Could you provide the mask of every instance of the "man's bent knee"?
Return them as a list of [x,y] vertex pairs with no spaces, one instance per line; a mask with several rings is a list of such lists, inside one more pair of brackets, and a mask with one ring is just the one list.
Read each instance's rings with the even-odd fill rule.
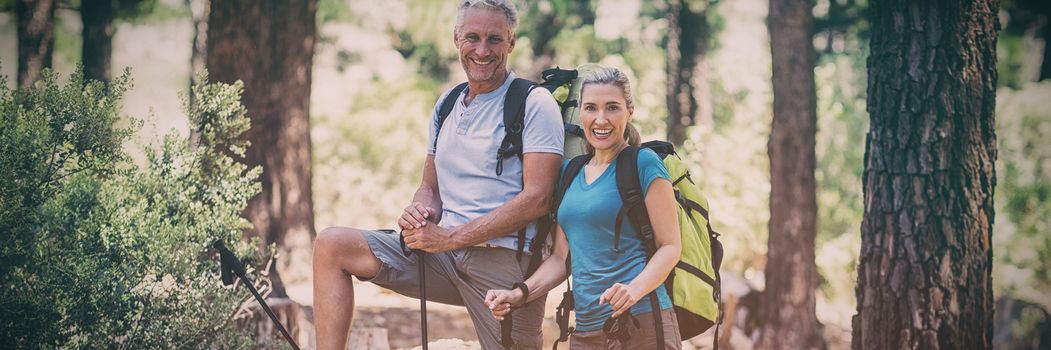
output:
[[382,263],[373,253],[362,231],[353,228],[339,227],[330,227],[320,231],[314,243],[314,263],[339,268],[345,273],[365,278],[374,277],[378,272]]

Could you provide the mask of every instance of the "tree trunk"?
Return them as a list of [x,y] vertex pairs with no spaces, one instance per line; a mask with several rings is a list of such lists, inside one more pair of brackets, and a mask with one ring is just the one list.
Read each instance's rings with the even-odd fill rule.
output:
[[815,291],[819,281],[815,260],[815,244],[817,213],[815,178],[816,92],[814,76],[815,54],[812,42],[813,28],[812,3],[808,1],[782,0],[770,0],[768,26],[771,44],[773,92],[774,96],[772,128],[768,145],[771,174],[770,213],[767,259],[765,270],[766,287],[761,296],[760,308],[763,315],[759,348],[820,349],[825,346],[815,311]]
[[112,79],[111,70],[112,44],[115,29],[113,24],[114,12],[112,0],[82,0],[80,11],[82,23],[82,61],[84,68],[84,80],[91,79],[108,83]]
[[[282,255],[278,265],[286,268],[290,262],[309,263],[310,247],[314,236],[311,179],[311,146],[309,112],[312,66],[316,27],[315,21],[316,1],[275,1],[230,0],[212,2],[208,17],[206,65],[213,81],[226,82],[243,80],[245,88],[242,101],[247,109],[252,125],[245,136],[251,143],[244,160],[249,166],[262,166],[261,193],[250,200],[244,214],[254,226],[246,235],[259,237],[262,244],[276,243]],[[287,295],[275,268],[271,273],[274,285],[274,296],[281,297]]]
[[871,124],[867,137],[864,179],[864,214],[861,229],[862,243],[856,291],[858,306],[853,321],[853,349],[940,349],[991,348],[993,311],[991,239],[994,211],[996,141],[994,123],[999,0],[917,2],[900,0],[871,3],[871,55],[868,60],[868,108]]
[[[194,29],[193,41],[191,47],[191,57],[190,62],[191,66],[190,87],[194,86],[199,83],[197,74],[205,70],[206,66],[208,20],[210,4],[210,0],[185,0],[186,5],[190,8]],[[190,94],[191,106],[194,97]]]
[[[207,34],[210,0],[185,0],[185,4],[190,8],[194,29],[193,33],[193,41],[191,45],[191,56],[190,60],[191,70],[189,80],[188,98],[190,105],[195,105],[196,97],[193,93],[193,87],[205,82],[199,81],[199,74],[206,70]],[[191,128],[189,137],[192,144],[196,145],[199,141],[200,137],[199,133],[196,128]]]
[[[1040,72],[1039,73],[1038,81],[1042,81],[1051,78],[1051,13],[1044,13],[1044,20],[1045,18],[1042,34],[1044,44],[1043,49],[1043,55]],[[1045,5],[1046,7],[1051,8],[1051,6]]]
[[[666,121],[668,141],[680,147],[686,139],[686,128],[693,124],[702,103],[709,103],[705,100],[698,101],[695,91],[695,84],[702,84],[696,89],[701,91],[702,100],[711,97],[707,85],[706,63],[701,65],[707,52],[710,29],[706,20],[705,10],[695,10],[681,0],[669,0],[666,16],[669,25],[666,48],[667,52],[666,66],[667,72],[667,102],[668,116]],[[711,109],[708,104],[703,109],[707,114]],[[695,72],[702,79],[695,79]]]
[[41,78],[41,70],[52,67],[52,59],[54,47],[54,17],[56,6],[56,0],[16,0],[15,7],[17,26],[18,50],[18,78],[17,83],[19,87],[28,87]]

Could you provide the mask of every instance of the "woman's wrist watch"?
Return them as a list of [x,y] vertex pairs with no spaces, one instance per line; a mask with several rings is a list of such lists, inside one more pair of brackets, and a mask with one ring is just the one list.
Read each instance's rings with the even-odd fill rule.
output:
[[529,292],[530,294],[529,289],[527,285],[525,283],[521,282],[517,282],[512,285],[512,289],[517,289],[521,290],[522,294],[522,300],[521,305],[517,306],[519,307],[523,306],[528,302]]

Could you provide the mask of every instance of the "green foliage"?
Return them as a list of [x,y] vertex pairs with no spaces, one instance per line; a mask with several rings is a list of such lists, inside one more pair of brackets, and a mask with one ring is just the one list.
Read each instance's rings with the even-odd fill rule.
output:
[[0,90],[3,123],[0,127],[0,168],[4,170],[0,211],[0,225],[3,235],[0,282],[0,339],[18,348],[236,348],[251,345],[250,333],[238,332],[230,318],[244,294],[222,288],[218,280],[217,258],[208,245],[215,239],[224,238],[240,257],[253,260],[253,244],[239,240],[248,223],[239,216],[248,198],[258,192],[258,170],[249,170],[226,155],[242,153],[245,145],[235,139],[249,126],[240,102],[241,84],[195,86],[198,103],[186,108],[191,121],[201,130],[199,146],[177,136],[167,136],[159,150],[147,149],[145,165],[135,165],[121,148],[137,125],[119,127],[121,97],[130,85],[127,71],[107,88],[100,82],[81,84],[83,73],[78,69],[64,86],[58,86],[56,75],[48,70],[38,88],[13,91]]
[[814,6],[814,39],[819,55],[842,54],[858,53],[868,46],[869,26],[867,19],[868,0],[818,0]]
[[1042,62],[1041,51],[1036,49],[1041,47],[1044,40],[1041,33],[1048,24],[1049,15],[1051,15],[1051,3],[1039,0],[1004,0],[1000,7],[1001,30],[997,42],[997,68],[998,76],[997,87],[1009,87],[1015,89],[1022,89],[1027,82],[1038,80]]
[[1023,73],[1027,69],[1025,52],[1029,43],[1026,37],[1004,33],[998,38],[997,45],[997,71],[998,73],[997,86],[1002,87],[1019,88],[1026,82],[1030,80]]
[[456,10],[460,2],[448,1],[432,1],[415,1],[405,4],[405,8],[399,11],[406,14],[403,18],[391,19],[386,25],[386,33],[390,40],[392,47],[404,57],[418,66],[418,72],[420,76],[435,86],[448,80],[451,73],[450,68],[457,64],[458,56],[453,38],[453,26],[455,22]]
[[[117,23],[124,22],[130,23],[136,25],[144,25],[154,22],[158,22],[174,20],[185,20],[191,18],[192,15],[190,7],[182,4],[167,2],[156,0],[117,0],[115,4],[115,19]],[[188,4],[189,1],[182,1]]]
[[[166,19],[181,16],[188,16],[188,9],[183,8],[164,3],[158,0],[110,0],[115,19],[138,23],[144,23],[144,20],[151,19]],[[69,8],[79,10],[83,4],[84,0],[59,0],[60,8]]]
[[348,19],[350,12],[349,6],[346,1],[338,0],[317,0],[317,8],[316,17],[318,24],[322,24],[334,21]]
[[584,27],[593,27],[596,15],[593,1],[561,0],[551,0],[549,1],[527,1],[519,9],[519,17],[518,36],[530,39],[531,52],[535,55],[546,55],[552,48],[551,40],[563,34],[572,33]]
[[994,274],[997,293],[1041,304],[1051,310],[1051,301],[1045,292],[1051,288],[1051,229],[1051,148],[1046,147],[1046,137],[1051,131],[1051,112],[1046,107],[1046,99],[1051,93],[1051,82],[1029,83],[1020,90],[1000,89],[997,98],[997,132],[998,140],[997,187],[995,195],[996,214],[993,239],[994,243]]
[[818,126],[815,149],[817,162],[815,172],[818,206],[818,227],[816,241],[816,261],[822,280],[820,288],[829,301],[838,307],[849,309],[855,305],[856,262],[860,251],[860,236],[858,232],[863,214],[862,177],[864,158],[864,142],[869,123],[866,108],[866,93],[864,89],[867,76],[865,66],[866,49],[846,54],[826,53],[815,68]]

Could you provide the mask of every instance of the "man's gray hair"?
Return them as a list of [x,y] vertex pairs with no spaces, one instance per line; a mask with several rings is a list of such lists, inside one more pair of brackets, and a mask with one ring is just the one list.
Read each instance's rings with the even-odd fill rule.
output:
[[509,0],[463,0],[458,9],[454,32],[458,37],[463,24],[466,11],[472,8],[477,8],[498,11],[502,12],[506,17],[510,26],[510,36],[514,38],[518,22],[518,14],[515,5]]

